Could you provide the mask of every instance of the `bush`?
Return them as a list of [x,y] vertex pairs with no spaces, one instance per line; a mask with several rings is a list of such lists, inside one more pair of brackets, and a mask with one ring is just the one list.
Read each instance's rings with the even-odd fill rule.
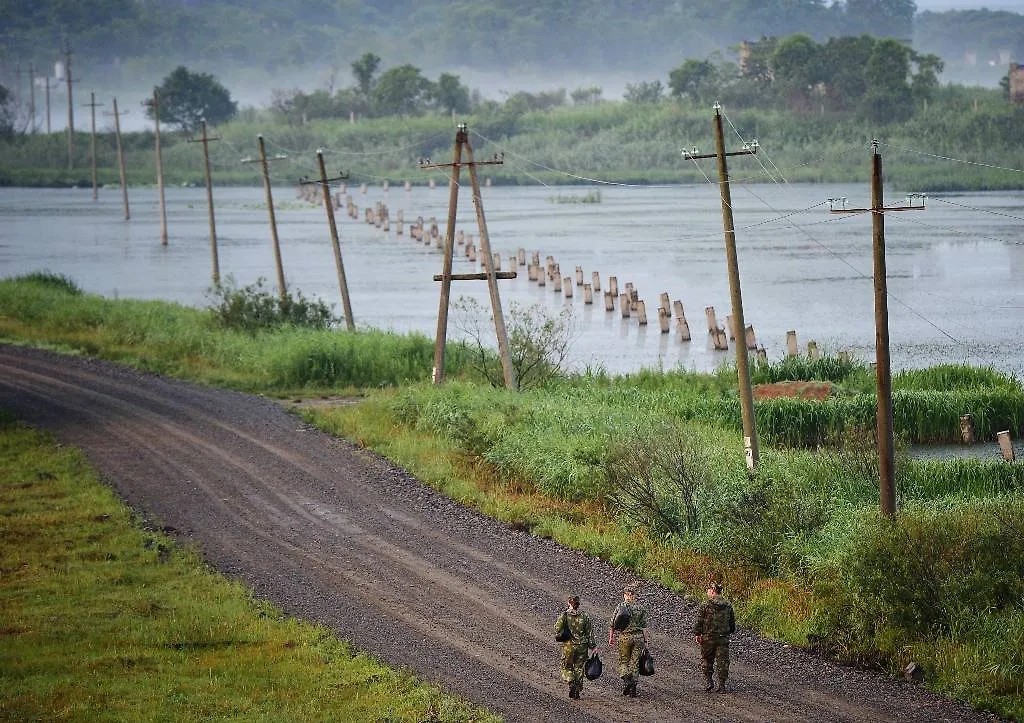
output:
[[332,314],[332,309],[325,302],[308,300],[301,293],[276,295],[265,287],[266,281],[262,277],[254,284],[240,288],[236,287],[233,277],[228,277],[227,281],[212,288],[209,293],[213,298],[211,309],[220,325],[225,328],[243,330],[252,333],[258,330],[290,325],[295,327],[322,330],[330,328],[340,320]]

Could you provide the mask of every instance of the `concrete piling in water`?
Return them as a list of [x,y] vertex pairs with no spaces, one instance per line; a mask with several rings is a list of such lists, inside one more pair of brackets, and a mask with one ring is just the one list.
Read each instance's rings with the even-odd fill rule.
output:
[[618,285],[617,276],[610,276],[608,279],[609,286],[608,287],[608,292],[615,298],[619,297]]
[[576,266],[575,271],[575,280],[576,286],[582,286],[583,282],[584,274],[582,266]]
[[798,356],[797,336],[795,330],[789,330],[786,337],[787,351],[787,356],[792,357]]
[[964,444],[971,445],[976,442],[976,431],[972,414],[968,414],[960,416],[960,421],[961,439]]
[[683,305],[680,300],[673,301],[673,308],[675,313],[678,335],[681,342],[691,341],[691,336],[689,326],[685,317]]
[[816,341],[812,340],[808,342],[807,351],[807,355],[809,360],[816,360],[820,358],[820,353]]
[[573,298],[573,282],[572,278],[567,276],[563,278],[562,283],[563,293],[565,298]]
[[619,298],[622,319],[628,319],[630,316],[631,308],[631,304],[627,293],[622,293]]
[[638,299],[636,302],[636,312],[639,326],[646,326],[648,322],[646,311],[646,306],[643,300]]
[[598,292],[601,291],[600,276],[599,272],[595,271],[592,274],[592,287],[594,292]]
[[661,334],[667,334],[670,330],[670,314],[664,307],[660,306],[658,307],[659,323]]
[[606,312],[612,312],[614,309],[614,304],[615,298],[609,291],[604,293],[605,308]]
[[524,248],[518,248],[516,256],[517,266],[527,266],[526,256],[526,252]]
[[745,335],[746,349],[756,351],[758,346],[754,329],[752,325],[747,325],[745,331]]
[[1009,430],[1005,430],[997,433],[997,439],[1004,461],[1011,462],[1015,461],[1015,454]]
[[585,305],[593,305],[593,292],[592,285],[588,283],[583,285],[583,296]]

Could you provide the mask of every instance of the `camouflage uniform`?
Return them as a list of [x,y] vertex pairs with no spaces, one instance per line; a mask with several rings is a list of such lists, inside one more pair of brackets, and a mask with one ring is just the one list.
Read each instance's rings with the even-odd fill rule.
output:
[[699,609],[693,630],[693,634],[700,637],[700,644],[702,660],[702,669],[710,691],[716,666],[719,690],[723,690],[729,671],[729,635],[735,632],[735,619],[732,605],[717,591],[714,596],[708,599]]
[[632,602],[622,601],[614,611],[609,622],[609,629],[614,631],[613,622],[622,611],[627,611],[630,617],[630,622],[624,630],[618,632],[617,646],[618,650],[618,669],[619,675],[627,686],[635,685],[638,679],[639,659],[642,650],[645,644],[644,629],[646,625],[646,609],[636,600]]
[[555,621],[554,628],[556,635],[562,627],[563,618],[568,622],[568,626],[573,638],[562,644],[561,665],[561,674],[563,681],[569,683],[571,691],[575,690],[574,698],[582,688],[584,677],[584,665],[588,658],[588,651],[597,647],[594,639],[591,618],[585,613],[577,609],[567,608]]

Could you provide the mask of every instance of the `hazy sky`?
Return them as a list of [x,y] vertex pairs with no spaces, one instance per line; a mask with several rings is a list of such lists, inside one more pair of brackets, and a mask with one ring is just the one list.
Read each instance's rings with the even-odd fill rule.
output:
[[1020,13],[1024,13],[1024,0],[916,0],[918,12],[928,10],[941,11],[954,9],[958,10],[986,8],[990,10],[1006,10]]

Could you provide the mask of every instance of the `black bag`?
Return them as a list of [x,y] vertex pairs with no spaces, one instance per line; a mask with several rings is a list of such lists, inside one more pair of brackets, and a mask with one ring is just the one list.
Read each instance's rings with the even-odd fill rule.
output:
[[570,641],[573,637],[568,621],[567,615],[564,612],[560,617],[560,626],[555,636],[555,641],[562,643]]
[[642,650],[638,662],[638,671],[641,676],[651,676],[655,674],[653,658],[646,646]]
[[616,631],[620,632],[626,629],[630,625],[631,619],[631,615],[629,609],[624,607],[616,615],[612,623],[612,628]]
[[596,650],[584,664],[584,674],[587,679],[591,681],[598,679],[601,675],[603,671],[603,665]]

